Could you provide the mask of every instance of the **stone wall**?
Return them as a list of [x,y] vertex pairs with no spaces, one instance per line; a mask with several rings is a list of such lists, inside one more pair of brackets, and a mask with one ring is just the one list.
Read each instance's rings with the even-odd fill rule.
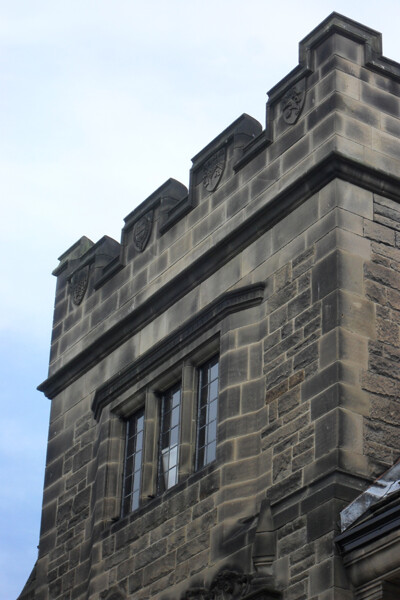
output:
[[366,221],[364,227],[365,235],[371,242],[371,256],[369,261],[365,263],[364,268],[366,287],[366,296],[375,304],[376,318],[376,338],[370,341],[368,347],[368,368],[363,375],[362,386],[368,393],[370,401],[370,411],[365,422],[365,453],[372,458],[392,465],[400,454],[400,444],[398,429],[400,418],[398,399],[399,395],[399,371],[398,366],[399,350],[399,319],[400,301],[399,252],[400,210],[398,204],[379,195],[374,195],[374,222]]
[[[197,597],[213,600],[247,597],[325,600],[351,600],[354,594],[335,546],[339,512],[397,458],[399,324],[400,294],[399,127],[400,66],[381,56],[380,35],[335,13],[300,43],[300,65],[270,92],[266,130],[248,115],[241,116],[193,159],[189,189],[174,180],[167,181],[126,218],[120,243],[105,237],[95,244],[83,237],[59,259],[49,377],[40,387],[52,399],[40,545],[34,580],[28,583],[20,599],[96,599]],[[179,483],[161,495],[156,491],[159,393],[182,381],[182,421]],[[196,368],[217,353],[220,367],[216,459],[200,470],[195,469]],[[145,406],[145,437],[140,508],[125,515],[121,511],[126,418]]]

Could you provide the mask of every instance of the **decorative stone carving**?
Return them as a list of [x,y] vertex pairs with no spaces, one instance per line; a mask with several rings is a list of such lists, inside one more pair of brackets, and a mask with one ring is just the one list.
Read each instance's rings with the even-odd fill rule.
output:
[[135,247],[139,252],[143,252],[149,240],[152,228],[153,220],[153,208],[140,218],[138,220],[135,224],[133,228],[133,243]]
[[249,590],[250,578],[249,576],[232,570],[222,570],[214,579],[210,587],[210,600],[232,600],[241,598],[247,594]]
[[182,600],[238,600],[247,595],[250,591],[251,575],[247,575],[234,570],[224,569],[218,573],[212,582],[209,589],[200,587],[188,589],[182,597]]
[[216,189],[220,181],[225,167],[226,157],[226,153],[225,148],[222,148],[216,152],[204,163],[203,170],[203,185],[207,191],[212,192]]
[[71,278],[70,285],[70,289],[73,303],[78,306],[80,305],[85,295],[87,289],[89,277],[89,265],[86,265],[74,273]]
[[198,587],[189,589],[182,595],[181,600],[277,600],[281,599],[281,594],[273,590],[270,586],[270,582],[268,578],[253,576],[248,574],[244,574],[234,570],[225,569],[219,572],[212,582],[209,588]]
[[303,108],[306,94],[305,85],[305,79],[302,79],[286,93],[281,102],[281,107],[284,121],[291,125],[296,123],[300,115]]
[[194,588],[187,590],[185,594],[182,596],[182,600],[208,600],[210,599],[210,595],[208,591],[204,588],[198,587],[200,588]]

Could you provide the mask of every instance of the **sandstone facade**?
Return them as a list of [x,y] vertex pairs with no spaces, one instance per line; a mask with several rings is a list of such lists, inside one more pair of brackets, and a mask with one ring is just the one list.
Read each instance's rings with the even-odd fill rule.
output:
[[[269,92],[266,129],[244,114],[193,158],[189,189],[173,179],[166,182],[126,218],[120,243],[105,236],[95,244],[83,237],[59,258],[49,378],[39,387],[52,401],[38,562],[20,600],[160,598],[321,600],[384,599],[396,589],[395,571],[370,575],[389,582],[367,595],[345,565],[337,540],[340,512],[396,461],[400,453],[400,367],[400,65],[381,56],[381,34],[334,13],[300,43],[299,65]],[[207,416],[202,426],[199,381],[211,370],[210,358],[218,367],[218,417],[212,421],[211,382],[208,386]],[[142,430],[134,432],[135,490],[128,490],[126,429],[129,418],[133,430],[142,418]],[[173,415],[168,430],[163,407],[172,390],[179,390],[178,443],[172,443]]]

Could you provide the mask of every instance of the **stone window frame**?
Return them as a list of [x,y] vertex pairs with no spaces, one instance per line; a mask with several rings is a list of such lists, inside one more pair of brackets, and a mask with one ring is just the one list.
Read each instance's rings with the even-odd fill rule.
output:
[[[162,371],[159,375],[131,394],[127,394],[112,410],[120,425],[120,437],[124,442],[119,445],[120,465],[117,475],[117,494],[120,499],[120,511],[114,518],[124,517],[136,511],[153,499],[173,490],[174,486],[164,490],[160,490],[158,481],[159,473],[160,404],[163,394],[180,383],[181,390],[180,419],[178,462],[178,476],[177,485],[194,473],[210,466],[210,462],[197,467],[198,412],[199,370],[205,364],[220,355],[220,338],[219,333],[184,356],[178,356],[172,365]],[[123,506],[123,480],[125,469],[126,426],[129,418],[144,409],[144,427],[140,499],[138,508],[127,512]]]
[[[95,391],[91,406],[95,419],[102,424],[102,437],[104,445],[98,473],[99,496],[102,507],[99,514],[104,522],[117,521],[124,517],[121,511],[122,483],[125,441],[125,420],[143,405],[147,410],[145,417],[146,424],[145,439],[145,456],[142,479],[142,506],[128,515],[141,514],[141,510],[151,506],[150,500],[156,497],[154,467],[157,463],[157,447],[155,434],[157,423],[157,396],[155,392],[169,387],[182,378],[190,383],[184,385],[183,394],[194,394],[196,387],[194,366],[198,366],[216,354],[222,355],[226,352],[220,344],[220,339],[230,328],[228,316],[261,305],[264,299],[265,282],[256,282],[223,293],[170,334],[136,358],[111,377]],[[182,483],[190,476],[199,475],[215,468],[215,462],[195,473],[193,455],[196,433],[195,416],[188,407],[193,405],[193,401],[183,403],[183,409],[190,413],[189,418],[182,416],[183,430],[180,451],[180,479]],[[221,384],[223,372],[219,378]]]

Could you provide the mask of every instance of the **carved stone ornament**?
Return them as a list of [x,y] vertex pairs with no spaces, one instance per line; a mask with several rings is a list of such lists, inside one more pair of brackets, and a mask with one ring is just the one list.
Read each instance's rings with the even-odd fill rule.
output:
[[227,600],[238,599],[246,595],[249,591],[250,577],[244,574],[229,570],[222,570],[216,577],[212,583],[210,589],[210,596],[211,600]]
[[70,282],[70,286],[71,294],[73,303],[78,306],[80,305],[85,295],[87,289],[89,277],[89,265],[87,265],[80,269],[73,274]]
[[139,252],[143,252],[149,240],[152,228],[153,220],[153,210],[150,210],[138,220],[135,224],[133,228],[133,242],[135,247]]
[[281,102],[281,107],[284,120],[287,124],[295,124],[299,117],[303,108],[306,94],[305,85],[305,79],[303,79],[294,86],[286,93]]
[[183,595],[182,600],[208,600],[210,599],[210,595],[208,591],[204,588],[194,588],[187,590],[185,594]]
[[221,148],[221,149],[214,153],[205,163],[203,167],[203,185],[207,191],[212,192],[216,189],[221,179],[225,166],[226,159],[226,155],[225,148]]

